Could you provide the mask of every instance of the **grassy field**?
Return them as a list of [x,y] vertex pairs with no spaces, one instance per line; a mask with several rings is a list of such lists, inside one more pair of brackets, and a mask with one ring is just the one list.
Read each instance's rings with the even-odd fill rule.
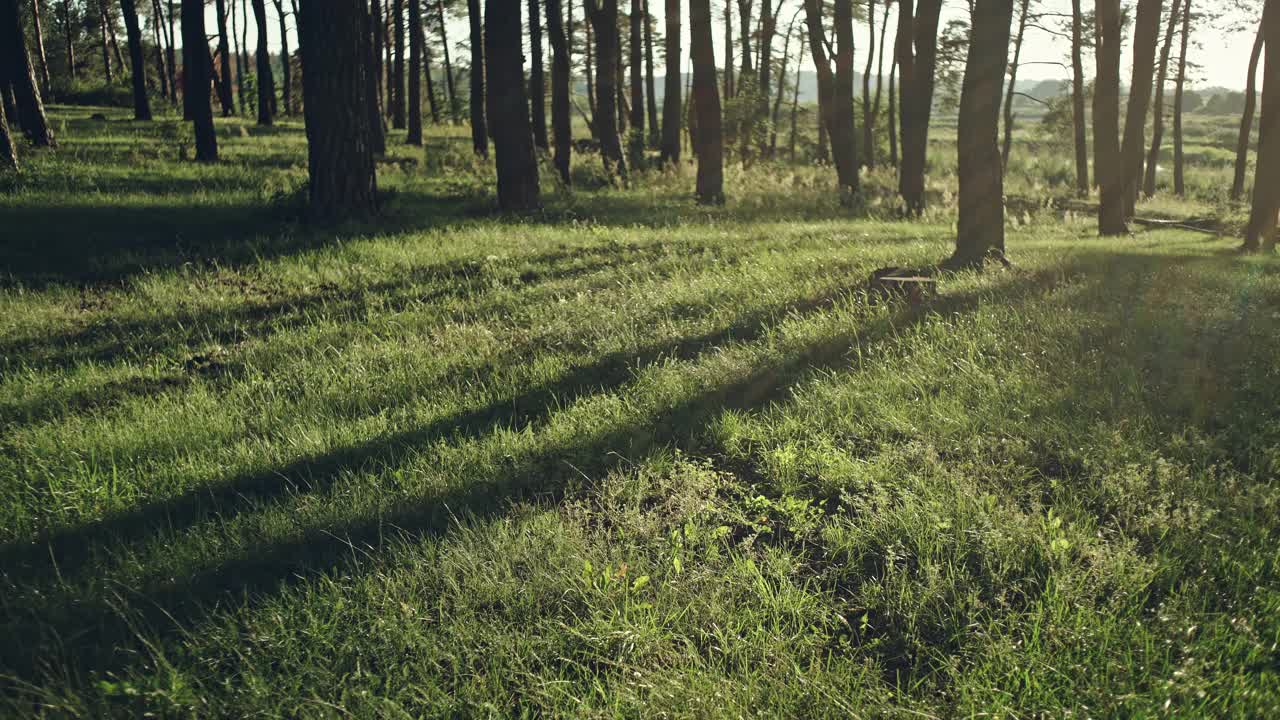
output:
[[[305,140],[294,124],[268,131],[220,120],[223,164],[196,167],[180,124],[90,123],[86,109],[58,108],[61,150],[27,155],[0,195],[0,638],[0,715],[216,717],[1267,717],[1280,712],[1280,264],[1230,252],[1237,241],[1170,229],[1101,241],[1088,214],[1055,211],[1048,200],[1064,190],[1018,161],[1010,191],[1042,198],[1009,215],[1010,270],[948,276],[927,305],[875,302],[862,288],[873,268],[931,263],[949,254],[953,223],[944,173],[933,184],[938,207],[919,223],[893,219],[887,172],[871,176],[865,212],[841,210],[827,168],[730,168],[727,208],[695,208],[690,170],[640,178],[632,189],[590,189],[598,169],[583,160],[576,193],[548,189],[545,213],[517,218],[491,213],[490,168],[472,161],[465,129],[434,132],[425,156],[398,143],[380,173],[386,212],[377,224],[316,232],[295,219],[305,174]],[[1144,213],[1233,215],[1208,191],[1185,202],[1153,201]]]

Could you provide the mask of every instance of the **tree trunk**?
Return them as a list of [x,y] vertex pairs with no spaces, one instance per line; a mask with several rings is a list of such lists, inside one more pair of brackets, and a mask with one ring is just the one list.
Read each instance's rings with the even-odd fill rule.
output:
[[784,52],[777,82],[777,90],[772,110],[770,116],[770,133],[768,155],[771,159],[776,158],[777,152],[778,128],[781,118],[780,113],[784,97],[790,60],[789,50],[790,46],[790,41],[795,29],[795,22],[803,8],[799,8],[793,17],[788,27],[784,43]]
[[41,0],[31,0],[33,28],[33,37],[36,48],[37,63],[39,72],[39,86],[43,97],[49,97],[51,92],[51,84],[47,57],[44,44],[41,11]]
[[[423,47],[421,31],[421,9],[420,0],[407,0],[409,19],[408,23],[409,45],[407,117],[408,130],[406,140],[408,145],[422,146],[422,76],[423,72],[422,57]],[[398,3],[405,0],[397,0]]]
[[902,148],[899,188],[908,215],[920,215],[925,207],[925,172],[927,161],[928,138],[936,70],[937,31],[942,2],[936,0],[900,0],[897,48],[899,69],[900,113],[900,136]]
[[[248,77],[249,73],[250,63],[249,59],[250,53],[248,42],[249,16],[248,0],[240,0],[242,21],[240,30],[241,34],[241,48],[243,55],[237,60],[244,69],[245,76]],[[250,105],[256,113],[257,104],[256,95],[251,95],[247,98],[249,105],[242,104],[242,110],[247,116]]]
[[382,24],[382,33],[384,40],[384,53],[383,57],[384,79],[386,93],[383,108],[385,121],[381,124],[385,131],[386,121],[390,121],[394,114],[393,108],[395,99],[394,74],[394,34],[392,30],[392,0],[384,0],[383,9],[385,15],[377,20]]
[[697,118],[697,132],[694,139],[697,162],[696,196],[700,204],[716,205],[723,204],[725,200],[723,185],[723,142],[721,108],[718,93],[712,33],[712,14],[709,0],[689,0],[690,45],[693,65],[693,103]]
[[[176,34],[175,29],[175,0],[168,0],[167,29],[166,39],[167,45],[167,70],[169,74],[169,86],[171,95],[170,100],[175,106],[178,101],[179,84],[177,78]],[[246,20],[246,28],[242,31],[247,33],[247,16],[243,16]]]
[[1008,163],[1011,151],[1013,128],[1015,117],[1013,109],[1013,105],[1016,95],[1016,84],[1021,55],[1029,13],[1030,0],[1020,0],[1020,17],[1018,29],[1014,43],[1014,53],[1012,62],[1009,67],[1004,104],[1004,130],[1003,145],[1001,155],[1001,167],[1007,170]]
[[34,69],[27,51],[18,0],[0,0],[0,52],[6,55],[0,57],[0,89],[7,85],[12,88],[17,112],[16,119],[26,137],[36,146],[53,147],[55,143],[45,112]]
[[[590,10],[588,4],[594,0],[583,0],[585,43],[585,57],[584,70],[588,100],[588,105],[593,119],[598,113],[595,89],[594,78],[595,69],[597,65],[593,58],[594,48],[592,33],[592,25],[590,21]],[[594,121],[590,123],[592,138],[598,139],[598,133]]]
[[570,165],[572,144],[570,106],[571,60],[568,39],[563,20],[564,15],[560,0],[547,0],[547,27],[552,53],[551,88],[551,122],[554,145],[554,165],[562,182],[566,187],[571,185]]
[[644,164],[645,131],[645,96],[643,70],[643,8],[641,0],[631,0],[629,19],[629,40],[630,108],[629,119],[631,128],[628,137],[628,154],[633,168],[639,168]]
[[183,53],[184,103],[191,116],[194,128],[196,160],[203,163],[217,162],[218,157],[217,139],[213,121],[213,114],[209,91],[212,78],[212,69],[209,59],[203,0],[182,0],[182,43]]
[[467,0],[470,29],[471,59],[470,76],[470,118],[474,153],[484,158],[488,158],[488,136],[485,119],[485,96],[484,37],[480,6],[480,0]]
[[373,68],[374,86],[377,107],[380,113],[385,106],[385,98],[386,86],[384,74],[385,70],[382,55],[386,38],[386,28],[381,19],[384,15],[382,0],[369,0],[368,14],[371,20],[370,36],[371,50],[370,55]]
[[520,0],[487,0],[485,16],[485,40],[489,101],[494,116],[504,120],[493,125],[499,208],[505,211],[535,210],[540,204],[538,173],[523,67],[521,11]]
[[284,115],[291,115],[294,111],[292,88],[292,79],[291,56],[289,48],[287,27],[286,20],[287,16],[282,0],[273,0],[277,13],[281,42],[282,88],[284,111]]
[[1083,19],[1080,0],[1072,0],[1072,95],[1074,145],[1076,169],[1076,186],[1078,194],[1084,196],[1091,191],[1088,158],[1086,103],[1085,94],[1085,83],[1082,54],[1083,42]]
[[1265,26],[1260,24],[1251,53],[1246,81],[1245,100],[1245,107],[1242,115],[1237,142],[1233,181],[1230,197],[1231,201],[1238,201],[1243,195],[1247,169],[1248,153],[1252,130],[1252,125],[1256,109],[1257,92],[1256,87],[1256,77],[1265,38]]
[[[883,12],[877,53],[878,57],[876,69],[876,87],[873,100],[871,116],[877,124],[880,113],[883,84],[883,65],[885,54],[886,37],[891,3],[886,3]],[[872,149],[870,156],[875,162],[875,153],[878,149],[878,144],[875,139],[873,125],[873,131],[869,133],[867,142]]]
[[618,112],[617,101],[620,89],[618,85],[620,44],[618,25],[617,0],[588,0],[588,11],[595,41],[597,106],[594,116],[594,124],[600,137],[601,151],[607,169],[621,178],[626,178],[626,167],[617,125]]
[[733,5],[736,0],[725,0],[724,15],[724,67],[723,71],[724,77],[724,98],[726,102],[736,95],[734,72],[733,51],[733,34],[732,30],[733,20]]
[[664,94],[662,132],[661,159],[664,164],[676,164],[680,161],[681,147],[680,129],[682,113],[681,82],[679,70],[681,62],[681,25],[680,20],[681,0],[666,0],[665,5],[665,58],[666,74],[664,80]]
[[659,145],[660,126],[658,121],[654,67],[652,17],[649,8],[649,0],[643,0],[644,26],[645,76],[646,104],[648,127],[647,145],[652,149]]
[[1263,89],[1259,130],[1259,141],[1251,211],[1244,247],[1248,251],[1262,250],[1268,252],[1275,251],[1277,216],[1280,211],[1280,54],[1271,52],[1269,48],[1280,48],[1280,0],[1267,0],[1263,14],[1262,27],[1264,34],[1264,42],[1268,48],[1263,71]]
[[531,118],[533,135],[535,146],[544,150],[549,149],[546,114],[546,98],[542,34],[542,27],[539,9],[540,0],[528,0],[529,22],[529,37],[531,53],[531,64],[529,80]]
[[394,45],[394,57],[392,69],[392,89],[391,100],[392,124],[395,129],[406,129],[406,113],[407,105],[405,95],[405,76],[406,45],[404,16],[405,12],[404,0],[392,0],[391,4],[392,20],[392,34]]
[[836,57],[833,93],[832,124],[828,127],[839,183],[848,193],[856,192],[859,187],[859,170],[854,105],[855,70],[854,65],[853,0],[833,0],[833,20],[836,38]]
[[[419,41],[422,47],[422,60],[425,79],[425,89],[428,106],[433,124],[440,124],[440,112],[433,74],[431,47],[426,41],[425,30],[425,19],[423,22],[419,22],[415,30],[419,35]],[[417,0],[421,2],[430,0]],[[420,14],[420,20],[424,17]]]
[[454,74],[452,69],[451,54],[448,37],[446,20],[443,0],[437,0],[437,8],[443,52],[444,69],[451,121],[455,123],[459,121],[460,111],[460,104],[456,95]]
[[888,107],[888,120],[890,163],[894,168],[899,168],[898,125],[898,113],[899,105],[896,85],[898,64],[895,38],[895,51],[891,58],[891,70],[889,78]]
[[753,0],[737,0],[739,9],[741,47],[740,60],[740,67],[735,89],[738,94],[742,93],[752,81],[753,70],[751,60],[752,55],[750,46],[752,6]]
[[0,102],[0,169],[17,170],[17,163],[16,145],[11,135],[3,102]]
[[266,8],[263,0],[252,0],[257,29],[257,43],[256,58],[258,98],[257,123],[262,126],[270,126],[273,122],[272,105],[275,95],[275,88],[268,44]]
[[110,45],[116,68],[118,74],[124,74],[124,63],[123,54],[120,48],[116,31],[116,22],[113,13],[113,6],[109,0],[103,0],[103,9],[108,35]]
[[875,120],[870,87],[871,77],[876,50],[876,28],[875,24],[876,6],[876,0],[867,0],[868,42],[868,49],[863,78],[862,99],[864,123],[863,128],[863,151],[860,163],[871,169],[875,168],[874,137]]
[[[1005,78],[1014,0],[977,0],[972,17],[972,39],[963,80],[957,132],[959,207],[955,252],[947,264],[951,267],[981,267],[988,254],[1004,252],[1003,176],[998,135],[1002,86]],[[1024,23],[1027,4],[1023,1]]]
[[216,18],[218,37],[218,55],[220,70],[216,76],[216,83],[223,117],[230,117],[235,111],[232,90],[230,53],[227,29],[227,16],[225,4],[225,0],[216,0]]
[[105,0],[98,0],[98,10],[99,26],[102,48],[102,59],[104,67],[104,72],[106,84],[110,85],[114,83],[114,72],[111,64],[110,53],[110,42],[108,32],[108,21],[105,6]]
[[1186,74],[1188,45],[1191,29],[1190,25],[1192,4],[1192,0],[1186,0],[1183,11],[1183,23],[1179,67],[1175,91],[1173,131],[1174,135],[1174,174],[1175,194],[1179,197],[1185,197],[1183,126],[1183,99]]
[[801,72],[799,69],[800,63],[798,58],[797,65],[796,78],[794,85],[790,122],[790,131],[788,147],[790,161],[794,164],[797,158],[798,118]]
[[373,131],[367,109],[376,91],[370,86],[372,49],[371,36],[372,25],[380,21],[369,16],[364,0],[302,0],[303,21],[299,27],[303,67],[303,101],[309,160],[309,202],[312,219],[319,222],[334,222],[373,215],[377,210],[377,185],[371,136]]
[[152,25],[156,67],[161,89],[161,96],[165,98],[169,97],[168,78],[165,62],[161,26],[163,22],[163,15],[159,0],[152,0],[153,20]]
[[1138,0],[1133,46],[1133,69],[1124,128],[1124,136],[1122,145],[1124,206],[1126,220],[1135,216],[1135,207],[1142,180],[1146,147],[1145,138],[1145,126],[1152,93],[1156,50],[1158,42],[1163,0]]
[[1155,85],[1155,96],[1153,104],[1153,132],[1152,141],[1146,165],[1143,186],[1144,195],[1149,198],[1155,194],[1157,168],[1160,155],[1164,129],[1165,96],[1164,92],[1173,39],[1178,25],[1180,6],[1179,0],[1174,0],[1170,15],[1165,37],[1162,47]]
[[[762,0],[758,44],[759,49],[758,70],[758,106],[755,113],[756,122],[770,122],[770,130],[768,134],[761,132],[759,138],[759,149],[762,156],[771,156],[776,143],[776,128],[772,125],[777,120],[771,120],[770,99],[772,92],[772,62],[773,40],[776,33],[777,13],[781,11],[781,1],[776,8],[772,5],[772,0]],[[777,116],[775,111],[771,116]]]
[[[74,49],[73,34],[73,29],[71,17],[71,0],[63,0],[62,5],[62,16],[61,21],[64,37],[66,60],[68,68],[69,77],[73,82],[76,78],[76,61]],[[170,52],[170,60],[172,60],[172,52]],[[172,35],[172,28],[170,32]]]
[[[375,52],[373,38],[380,33],[386,38],[386,26],[383,14],[374,12],[375,4],[366,5],[363,0],[358,0],[364,24],[362,30],[365,36],[360,46],[364,56],[363,102],[365,106],[365,121],[368,132],[368,142],[375,157],[385,155],[386,147],[386,127],[384,110],[378,94],[378,85],[383,82],[381,70],[385,65]],[[304,67],[303,78],[303,103],[304,123],[306,119],[306,72]],[[299,25],[298,30],[300,44],[305,42],[302,15],[298,14]],[[299,49],[305,63],[306,53]]]
[[1124,209],[1124,191],[1123,168],[1119,135],[1121,26],[1120,0],[1096,0],[1096,73],[1093,115],[1095,166],[1094,171],[1100,187],[1099,222],[1099,233],[1104,236],[1122,235],[1127,231]]
[[130,54],[133,96],[135,109],[135,121],[150,121],[152,117],[147,90],[145,70],[145,57],[142,41],[142,34],[134,0],[122,0],[122,4]]

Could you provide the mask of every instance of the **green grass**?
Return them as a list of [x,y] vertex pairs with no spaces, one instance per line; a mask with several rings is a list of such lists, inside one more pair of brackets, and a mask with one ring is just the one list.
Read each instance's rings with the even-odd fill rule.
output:
[[[866,213],[848,215],[825,168],[731,168],[728,208],[695,208],[690,171],[642,177],[629,189],[549,191],[544,214],[508,218],[491,213],[490,168],[470,160],[465,129],[437,131],[424,158],[393,140],[394,162],[380,166],[386,216],[376,223],[316,232],[295,219],[306,154],[296,125],[265,134],[220,120],[225,162],[208,169],[181,162],[177,126],[81,125],[79,109],[60,109],[62,149],[32,155],[1,197],[0,409],[0,707],[10,716],[629,717],[1271,716],[1280,711],[1280,414],[1280,267],[1274,259],[1232,255],[1233,241],[1167,230],[1099,241],[1089,217],[1026,212],[1009,222],[1010,271],[948,276],[925,307],[871,301],[861,284],[877,266],[927,264],[949,253],[953,211],[943,203],[917,224],[891,219],[887,173],[873,176]],[[1160,213],[1201,209],[1161,198]],[[585,160],[575,169],[586,185],[599,173]]]

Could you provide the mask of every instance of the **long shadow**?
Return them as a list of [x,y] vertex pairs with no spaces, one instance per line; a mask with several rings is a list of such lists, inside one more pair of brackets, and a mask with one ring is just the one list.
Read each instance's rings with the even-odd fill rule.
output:
[[[38,682],[42,662],[20,648],[39,647],[40,637],[75,637],[76,667],[115,673],[143,660],[134,628],[148,627],[165,636],[202,619],[221,598],[238,597],[256,603],[285,586],[319,574],[358,570],[362,559],[394,538],[416,540],[443,534],[456,516],[483,518],[500,514],[515,501],[530,498],[553,502],[564,497],[580,474],[605,474],[625,457],[642,461],[647,454],[666,445],[695,446],[709,420],[728,410],[745,410],[765,405],[808,376],[839,369],[856,348],[868,349],[936,313],[960,313],[975,310],[988,292],[968,292],[944,297],[931,308],[907,308],[866,328],[821,340],[736,382],[713,387],[649,414],[642,422],[618,427],[603,426],[590,433],[506,459],[502,466],[465,479],[465,484],[333,527],[309,529],[299,537],[225,560],[183,578],[158,580],[137,589],[132,604],[140,616],[121,617],[105,598],[92,601],[57,600],[55,593],[27,611],[36,617],[11,622],[12,641],[0,649],[1,664],[15,679]],[[246,493],[260,501],[294,490],[315,492],[335,482],[341,471],[373,462],[393,463],[401,453],[441,437],[470,438],[498,425],[528,425],[546,419],[557,408],[591,394],[621,387],[630,379],[632,367],[645,361],[632,352],[606,357],[555,382],[418,429],[387,436],[361,446],[344,448],[214,490],[204,490],[47,541],[38,548],[9,548],[3,564],[25,575],[36,569],[49,574],[52,569],[28,564],[53,551],[63,575],[76,550],[96,543],[104,536],[140,540],[160,527],[182,529],[209,517],[233,514]],[[641,352],[651,361],[662,355],[692,359],[726,342],[757,339],[773,325],[758,316],[751,323]],[[1053,277],[1027,274],[1004,289],[1010,300],[1046,286]],[[815,297],[789,312],[820,309],[832,299]]]

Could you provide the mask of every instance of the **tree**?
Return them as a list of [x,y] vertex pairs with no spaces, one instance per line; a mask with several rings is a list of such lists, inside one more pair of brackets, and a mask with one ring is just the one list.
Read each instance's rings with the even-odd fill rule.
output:
[[267,20],[264,0],[252,0],[257,30],[257,40],[256,59],[258,98],[257,123],[262,126],[269,126],[273,124],[273,104],[275,96],[275,88],[267,37]]
[[391,35],[393,39],[394,58],[392,68],[390,103],[392,126],[396,129],[406,129],[405,68],[405,43],[404,0],[394,0],[388,5],[392,15],[392,28]]
[[[771,119],[769,99],[772,85],[772,66],[773,40],[776,34],[777,18],[782,9],[783,2],[779,1],[776,6],[772,5],[772,0],[762,0],[758,45],[759,47],[758,106],[755,112],[756,119],[762,122]],[[776,142],[776,129],[777,115],[775,102],[775,110],[772,114],[768,136],[764,133],[759,134],[759,148],[761,155],[772,155]],[[780,80],[778,97],[780,102],[782,88]]]
[[661,159],[663,163],[675,164],[679,162],[681,150],[680,130],[682,113],[680,68],[681,56],[681,26],[680,22],[681,0],[665,0],[665,65],[667,69],[665,74],[661,150]]
[[1184,167],[1183,124],[1184,100],[1184,91],[1186,76],[1188,43],[1189,45],[1192,0],[1186,0],[1183,12],[1183,23],[1178,77],[1176,82],[1174,112],[1174,172],[1175,194],[1180,197],[1185,195]]
[[421,7],[420,0],[407,0],[409,16],[409,45],[408,84],[408,130],[406,142],[411,145],[421,146],[423,142],[422,135],[422,93],[421,88],[423,69],[422,59],[423,49],[421,26]]
[[294,108],[292,90],[292,80],[291,59],[286,22],[287,14],[284,8],[282,0],[273,0],[277,15],[281,41],[282,87],[284,110],[285,115],[292,115]]
[[617,125],[619,86],[620,41],[618,25],[617,0],[586,0],[589,19],[592,26],[595,43],[597,107],[593,116],[595,128],[601,144],[601,151],[606,167],[619,178],[626,178],[626,167]]
[[1120,0],[1096,0],[1096,74],[1093,113],[1095,173],[1100,189],[1099,220],[1099,233],[1104,236],[1120,235],[1127,232],[1124,204],[1124,184],[1119,131],[1121,20]]
[[1232,187],[1230,193],[1230,200],[1238,201],[1243,193],[1247,167],[1248,152],[1256,106],[1256,77],[1265,38],[1265,27],[1260,21],[1252,49],[1247,74],[1245,95],[1246,107],[1242,114],[1237,143]]
[[884,83],[883,68],[885,53],[886,38],[890,11],[893,3],[886,2],[883,10],[877,55],[876,78],[876,86],[871,115],[872,119],[871,131],[867,133],[867,144],[872,148],[868,155],[873,164],[875,161],[875,152],[878,148],[875,139],[874,128],[880,113],[882,92]]
[[628,152],[632,167],[640,167],[644,161],[645,131],[645,101],[643,71],[643,9],[641,0],[631,0],[629,19],[629,41],[630,107],[629,120],[631,128],[628,138]]
[[110,38],[108,32],[108,20],[106,12],[105,0],[98,0],[98,24],[101,40],[103,68],[106,84],[110,85],[114,83],[114,74],[110,57]]
[[0,90],[7,86],[12,89],[17,113],[16,119],[23,132],[34,145],[49,147],[55,145],[54,136],[49,126],[34,69],[27,51],[18,0],[0,0],[0,54]]
[[655,148],[659,143],[659,126],[657,110],[654,67],[652,17],[649,11],[649,0],[643,0],[644,26],[645,76],[646,106],[648,126],[648,132],[647,145]]
[[370,83],[371,23],[365,0],[302,0],[302,22],[299,26],[303,64],[303,105],[308,146],[309,204],[312,219],[323,223],[370,216],[377,212],[377,188],[368,97],[376,95]]
[[570,165],[571,149],[570,85],[571,81],[571,61],[568,39],[563,19],[564,15],[560,0],[547,0],[547,29],[552,50],[551,91],[551,121],[554,144],[554,165],[564,185],[568,187],[571,183]]
[[1001,92],[1007,65],[1010,28],[1013,12],[1013,0],[977,0],[972,15],[972,38],[962,85],[957,135],[959,195],[959,210],[955,251],[947,264],[951,267],[980,267],[987,256],[994,252],[1004,254],[1003,177],[1000,149],[997,142]]
[[150,121],[152,117],[147,90],[145,70],[145,57],[142,42],[142,35],[134,0],[122,0],[122,5],[130,53],[132,86],[136,121]]
[[474,153],[484,158],[488,158],[488,136],[485,119],[485,97],[484,36],[480,5],[480,0],[467,0],[470,32],[470,53],[471,53],[469,110]]
[[[157,75],[160,83],[162,97],[169,97],[168,77],[167,73],[161,27],[163,23],[163,15],[159,0],[152,0],[152,25]],[[243,105],[243,96],[241,96],[241,105]],[[233,22],[235,16],[233,11]],[[236,57],[239,56],[237,50]]]
[[[378,85],[384,80],[380,77],[382,68],[389,67],[375,52],[373,40],[380,33],[385,38],[386,28],[384,17],[380,12],[375,13],[376,2],[365,6],[364,0],[360,0],[361,4],[360,10],[363,18],[363,32],[366,36],[362,46],[365,58],[364,62],[363,101],[366,109],[365,120],[372,153],[376,156],[384,154],[386,150],[386,132],[385,117],[378,93]],[[300,21],[299,28],[299,40],[304,43],[302,25]],[[304,74],[304,107],[305,103],[305,71]],[[297,19],[302,20],[300,13]]]
[[1030,13],[1031,0],[1020,0],[1020,9],[1018,30],[1014,40],[1014,53],[1012,63],[1009,63],[1008,74],[1004,104],[1004,135],[1001,156],[1001,167],[1007,169],[1011,151],[1014,120],[1013,106],[1016,95],[1017,74],[1019,68],[1024,40]]
[[853,118],[853,98],[852,0],[835,0],[833,21],[836,33],[836,68],[834,74],[827,53],[826,32],[824,26],[821,0],[805,0],[806,21],[810,47],[816,71],[819,95],[820,133],[824,128],[830,140],[838,180],[842,193],[856,190],[858,186],[856,140]]
[[1133,46],[1133,67],[1122,147],[1124,216],[1126,220],[1134,216],[1136,202],[1143,176],[1143,169],[1146,146],[1145,141],[1145,125],[1152,92],[1155,57],[1159,36],[1162,0],[1138,0]]
[[528,0],[529,20],[529,34],[531,54],[531,65],[529,77],[529,84],[532,126],[534,142],[537,147],[545,150],[549,147],[547,131],[546,110],[546,99],[542,35],[542,28],[539,10],[539,0]]
[[[73,37],[73,22],[71,12],[71,0],[62,0],[60,22],[63,30],[65,49],[69,78],[74,81],[76,77],[76,61]],[[172,61],[172,52],[170,52],[170,61]],[[172,28],[169,33],[172,34]]]
[[[784,42],[784,48],[777,86],[777,92],[774,103],[771,118],[771,127],[768,152],[770,158],[776,157],[777,150],[778,128],[781,121],[781,108],[787,84],[787,73],[790,61],[790,43],[795,30],[795,24],[804,7],[799,7],[793,16],[788,26]],[[793,139],[796,123],[795,108],[793,107],[791,120]],[[794,160],[794,141],[791,147],[792,160]],[[798,91],[799,73],[798,70],[796,83]]]
[[[230,51],[227,28],[227,16],[225,0],[216,0],[216,19],[218,35],[218,55],[220,70],[217,74],[216,83],[223,116],[227,117],[233,115],[235,111],[232,89]],[[126,21],[128,21],[129,10],[126,6]]]
[[1083,20],[1080,0],[1072,0],[1072,35],[1071,56],[1073,73],[1072,78],[1072,100],[1074,145],[1076,168],[1076,186],[1078,194],[1087,195],[1090,190],[1087,137],[1087,123],[1085,105],[1085,84],[1082,55],[1083,39]]
[[899,76],[901,161],[899,187],[907,213],[917,215],[923,212],[925,205],[925,176],[929,128],[937,63],[937,33],[942,0],[911,0],[900,0],[897,40],[897,52]]
[[733,49],[733,7],[735,0],[725,0],[724,11],[724,66],[723,70],[724,80],[724,97],[725,103],[736,95],[734,72]]
[[459,119],[460,111],[460,105],[456,95],[454,76],[452,66],[449,40],[443,0],[437,0],[437,13],[443,51],[444,70],[451,120],[456,123]]
[[1180,3],[1176,0],[1170,9],[1167,29],[1163,43],[1156,78],[1153,111],[1154,116],[1152,141],[1147,159],[1143,184],[1143,193],[1148,199],[1155,194],[1157,168],[1163,139],[1164,127],[1165,97],[1164,93],[1172,44],[1179,19]]
[[875,23],[876,9],[876,0],[867,0],[868,40],[868,50],[863,76],[862,100],[863,110],[863,151],[862,164],[869,168],[874,169],[875,165],[875,149],[874,136],[875,118],[870,87],[873,64],[876,52],[876,27]]
[[[425,89],[427,101],[431,116],[432,124],[440,124],[440,114],[434,82],[434,72],[432,66],[432,56],[430,43],[426,42],[424,17],[420,10],[419,15],[419,21],[412,29],[418,36],[418,41],[422,49],[422,62],[425,79]],[[420,3],[429,0],[419,0]]]
[[[1280,211],[1280,54],[1267,50],[1263,72],[1263,89],[1259,130],[1259,141],[1250,218],[1243,247],[1245,251],[1275,251],[1277,216]],[[1280,48],[1280,0],[1267,0],[1263,10],[1262,28],[1267,48]]]
[[3,102],[0,102],[0,168],[8,169],[12,171],[17,169],[17,161],[16,146],[11,135]]
[[42,25],[41,0],[31,0],[31,10],[33,26],[33,38],[35,45],[40,81],[39,87],[43,97],[49,97],[51,92],[51,83],[47,57],[45,49],[44,36]]
[[496,163],[499,208],[508,211],[536,209],[540,204],[538,173],[523,67],[521,12],[520,0],[487,0],[485,16],[485,42],[489,105],[495,116],[504,120],[492,126]]
[[218,150],[209,91],[213,73],[210,61],[204,19],[204,4],[202,0],[182,0],[181,14],[184,79],[184,104],[193,122],[197,162],[206,163],[217,162]]
[[696,115],[697,132],[694,136],[694,151],[698,161],[696,187],[697,201],[701,204],[716,205],[724,203],[723,176],[723,140],[721,108],[718,92],[712,33],[712,22],[710,0],[689,0],[690,44],[693,68],[693,108]]
[[379,114],[385,106],[385,95],[386,91],[385,70],[382,56],[384,45],[386,41],[386,25],[380,20],[383,16],[382,0],[369,0],[368,16],[372,19],[370,33],[371,49],[370,53],[374,78],[376,103]]

